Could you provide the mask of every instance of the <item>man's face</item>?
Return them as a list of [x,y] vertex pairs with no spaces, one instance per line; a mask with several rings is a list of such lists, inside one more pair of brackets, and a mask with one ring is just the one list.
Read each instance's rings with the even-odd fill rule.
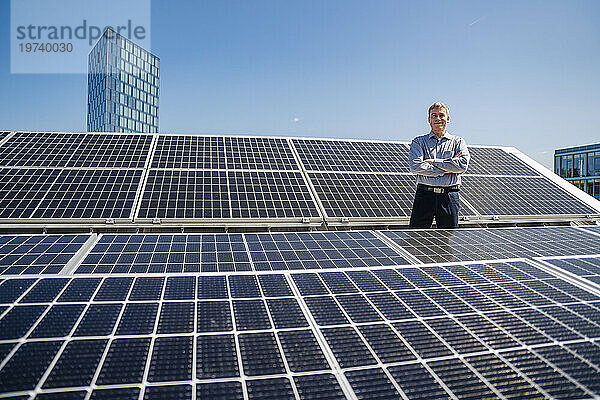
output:
[[435,108],[431,110],[429,116],[428,121],[430,125],[433,132],[437,134],[442,134],[446,131],[446,126],[449,120],[449,116],[447,112],[444,108]]

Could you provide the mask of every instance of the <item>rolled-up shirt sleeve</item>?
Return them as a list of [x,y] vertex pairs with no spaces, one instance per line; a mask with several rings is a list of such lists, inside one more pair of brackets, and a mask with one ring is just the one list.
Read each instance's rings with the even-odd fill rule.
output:
[[409,154],[409,168],[411,173],[418,175],[433,177],[438,177],[444,175],[445,171],[435,166],[424,161],[424,156],[422,148],[422,144],[416,139],[411,142]]
[[455,154],[455,156],[451,158],[445,159],[434,159],[434,166],[441,170],[453,173],[462,174],[467,170],[470,159],[470,156],[465,140],[461,138],[459,144],[459,150],[457,154],[461,153],[457,158]]

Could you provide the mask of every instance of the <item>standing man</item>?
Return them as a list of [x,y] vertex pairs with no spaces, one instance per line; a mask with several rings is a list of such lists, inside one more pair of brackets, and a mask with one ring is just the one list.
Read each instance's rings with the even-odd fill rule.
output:
[[412,141],[409,154],[409,165],[411,173],[417,175],[417,189],[414,200],[409,227],[418,228],[430,228],[435,217],[437,228],[458,228],[460,175],[466,171],[470,158],[465,140],[457,136],[451,135],[445,130],[449,119],[449,109],[444,103],[436,102],[428,109],[428,121],[431,127],[431,132],[417,137]]

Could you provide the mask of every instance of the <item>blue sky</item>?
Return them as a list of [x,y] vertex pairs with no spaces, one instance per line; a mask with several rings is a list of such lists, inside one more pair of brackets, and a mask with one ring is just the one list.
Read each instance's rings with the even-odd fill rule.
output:
[[[426,109],[433,101],[442,100],[450,106],[451,122],[448,130],[465,138],[468,143],[514,146],[551,168],[553,149],[600,141],[593,110],[600,109],[600,18],[594,1],[539,1],[469,2],[447,1],[414,2],[392,1],[174,1],[152,0],[151,51],[161,57],[160,132],[231,133],[408,140],[427,131]],[[8,0],[0,2],[0,54],[0,129],[85,131],[87,83],[85,74],[10,74],[10,8]]]

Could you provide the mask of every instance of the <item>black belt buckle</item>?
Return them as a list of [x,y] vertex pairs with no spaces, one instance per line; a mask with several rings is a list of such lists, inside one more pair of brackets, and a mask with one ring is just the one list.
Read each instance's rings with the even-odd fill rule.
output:
[[460,190],[459,189],[458,185],[451,186],[447,187],[438,187],[421,184],[417,186],[425,190],[433,192],[437,194],[440,194],[452,192],[457,192]]

